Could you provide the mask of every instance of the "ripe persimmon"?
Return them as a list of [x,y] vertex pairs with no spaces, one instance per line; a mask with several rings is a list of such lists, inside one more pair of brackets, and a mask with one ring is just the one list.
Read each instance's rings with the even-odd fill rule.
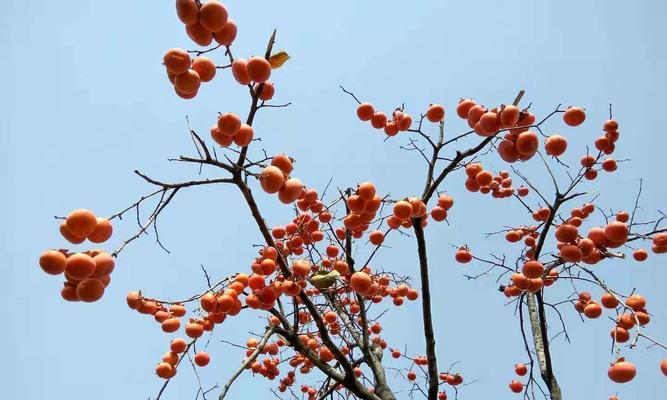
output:
[[68,282],[65,282],[62,289],[61,290],[61,295],[64,300],[71,302],[76,302],[81,301],[77,293],[76,287],[77,286]]
[[177,15],[180,21],[185,24],[190,24],[194,23],[198,21],[199,13],[199,8],[195,0],[176,0],[176,7]]
[[275,93],[275,88],[274,84],[268,81],[266,81],[261,87],[261,91],[260,88],[260,84],[255,85],[255,90],[256,92],[257,90],[259,99],[263,101],[267,101],[272,99]]
[[169,351],[164,354],[162,358],[162,361],[168,363],[174,367],[176,366],[179,360],[179,358],[178,354],[172,351]]
[[76,289],[78,297],[85,302],[94,302],[98,300],[103,296],[105,288],[104,284],[100,280],[93,278],[87,278],[79,282]]
[[548,137],[545,141],[545,150],[548,155],[556,156],[556,157],[561,155],[566,151],[567,147],[567,140],[563,136],[559,135],[553,135]]
[[531,156],[535,154],[539,146],[539,142],[538,137],[534,132],[530,131],[525,131],[520,133],[515,142],[516,146],[516,151],[522,156]]
[[62,236],[69,242],[73,244],[79,244],[84,242],[86,238],[87,237],[80,237],[75,235],[68,229],[65,221],[64,221],[59,225],[59,230]]
[[607,172],[612,172],[616,170],[617,168],[617,163],[614,159],[608,158],[603,161],[601,165],[603,170]]
[[525,364],[521,363],[516,363],[514,369],[516,374],[520,376],[522,376],[526,375],[527,371],[527,368]]
[[340,273],[342,275],[346,275],[349,270],[349,266],[347,262],[343,260],[336,260],[333,265],[333,269]]
[[575,226],[568,224],[564,224],[557,227],[555,231],[555,236],[560,242],[567,243],[574,242],[578,237],[578,230]]
[[489,186],[493,180],[493,175],[491,172],[487,171],[481,171],[476,175],[475,180],[479,186]]
[[611,338],[615,340],[618,343],[624,343],[628,341],[630,337],[630,336],[629,332],[625,329],[621,327],[617,326],[617,327],[613,328],[610,333]]
[[637,261],[641,262],[645,261],[648,257],[648,253],[646,250],[642,249],[637,249],[633,251],[633,258]]
[[427,211],[425,204],[419,198],[415,197],[410,197],[409,200],[408,200],[412,207],[412,213],[411,217],[413,218],[417,218],[422,217],[426,215]]
[[228,13],[223,4],[216,0],[211,0],[202,5],[199,11],[199,22],[204,28],[210,32],[217,32],[222,30],[228,19]]
[[613,295],[610,293],[604,293],[601,298],[601,302],[604,307],[610,309],[616,308],[619,302],[617,298]]
[[583,257],[583,253],[580,248],[575,245],[571,244],[566,244],[561,247],[560,252],[560,257],[564,260],[568,262],[577,262],[581,261]]
[[61,252],[56,250],[48,250],[43,252],[40,256],[39,260],[39,264],[42,270],[48,274],[54,275],[58,275],[64,272],[66,268],[67,264],[67,259],[65,255]]
[[446,210],[448,210],[453,207],[454,203],[454,201],[453,197],[445,194],[443,194],[438,197],[437,203],[438,205]]
[[174,81],[174,87],[180,92],[186,94],[191,94],[196,93],[201,85],[201,79],[198,73],[193,69],[188,69],[187,71],[181,74],[175,76]]
[[523,391],[524,387],[524,386],[520,381],[516,380],[512,380],[509,385],[510,390],[514,393],[520,393]]
[[608,375],[611,380],[617,383],[623,383],[631,381],[635,377],[636,373],[636,368],[632,363],[628,362],[623,358],[619,358],[616,362],[609,367],[608,371]]
[[248,72],[247,68],[248,62],[244,59],[238,58],[234,60],[231,67],[233,76],[238,83],[244,85],[248,85],[252,80]]
[[377,246],[381,245],[384,241],[384,233],[378,230],[373,230],[369,235],[369,240],[373,245]]
[[196,364],[201,367],[208,365],[210,361],[210,357],[208,353],[204,352],[197,352],[194,357],[195,364]]
[[218,43],[224,46],[230,46],[236,38],[238,29],[236,23],[230,18],[228,18],[226,23],[220,31],[212,33],[213,39]]
[[395,216],[401,220],[407,219],[411,217],[413,212],[413,207],[408,201],[402,200],[397,202],[396,202],[393,208],[393,212],[394,216]]
[[391,121],[388,121],[384,127],[384,131],[387,136],[394,136],[398,134],[399,130],[395,122]]
[[602,309],[600,305],[595,302],[591,301],[589,301],[587,305],[584,308],[584,315],[587,317],[592,319],[597,318],[601,315],[602,311]]
[[370,182],[364,182],[360,184],[359,183],[357,190],[358,195],[365,201],[369,201],[373,199],[375,197],[376,193],[376,189],[374,184]]
[[408,114],[403,114],[403,118],[399,121],[396,122],[399,131],[406,131],[410,129],[412,122],[412,117]]
[[170,379],[173,375],[174,367],[170,364],[166,362],[161,362],[157,365],[156,370],[156,372],[157,376],[163,379]]
[[520,155],[516,149],[516,145],[513,141],[504,139],[506,140],[502,140],[498,146],[498,152],[502,159],[507,162],[511,163],[515,162],[520,159]]
[[461,248],[456,251],[455,256],[455,260],[460,263],[467,263],[471,261],[473,257],[471,252],[465,248]]
[[95,262],[95,268],[94,272],[92,276],[96,278],[100,279],[105,276],[111,274],[115,266],[115,262],[113,258],[106,252],[100,252],[93,257],[93,261]]
[[174,89],[177,95],[182,98],[185,99],[193,99],[198,93],[198,91],[197,91],[190,93],[186,93],[182,92],[176,88],[174,86]]
[[198,22],[186,25],[185,30],[192,41],[201,46],[207,46],[211,44],[213,40],[212,33],[205,28]]
[[221,133],[228,136],[232,136],[236,135],[241,127],[241,120],[237,115],[233,113],[228,112],[220,115],[217,122],[218,127]]
[[585,112],[582,108],[570,106],[563,114],[563,119],[566,124],[570,126],[577,126],[584,122],[586,116]]
[[333,354],[329,348],[322,346],[319,350],[319,356],[322,361],[326,363],[330,362],[331,361],[335,358]]
[[383,129],[386,125],[388,121],[385,113],[376,111],[371,118],[371,124],[374,128],[379,129]]
[[371,277],[367,273],[363,272],[355,272],[350,278],[350,285],[354,291],[362,295],[364,295],[368,293],[373,283]]
[[165,332],[169,333],[176,332],[180,327],[180,320],[175,317],[171,317],[173,318],[168,318],[161,322],[161,329]]
[[95,229],[87,236],[88,240],[94,243],[102,243],[108,240],[111,236],[113,232],[113,228],[111,223],[107,218],[97,217]]
[[224,135],[220,130],[217,125],[212,126],[210,130],[211,136],[214,141],[218,144],[224,147],[226,147],[230,146],[234,139],[234,136]]
[[311,273],[312,268],[312,264],[308,261],[298,259],[300,260],[295,260],[292,265],[292,269],[295,276],[302,277],[306,276]]
[[503,128],[510,128],[515,126],[519,121],[520,115],[520,111],[518,107],[514,105],[507,105],[501,110],[499,118],[500,126]]
[[84,209],[78,209],[71,212],[66,218],[65,223],[68,231],[77,237],[84,238],[86,237],[94,231],[97,224],[97,220],[94,214],[90,210]]
[[627,239],[629,230],[626,224],[619,221],[615,221],[609,223],[604,229],[604,234],[608,241],[613,242],[619,242],[624,243]]
[[257,83],[262,83],[268,80],[271,74],[271,66],[269,62],[264,57],[255,57],[248,58],[246,69],[247,73],[251,80]]
[[250,125],[246,124],[241,124],[240,128],[236,135],[234,135],[233,140],[235,144],[241,147],[247,146],[251,143],[254,136],[254,130]]
[[190,56],[187,51],[179,48],[171,48],[165,53],[163,58],[163,62],[168,72],[175,75],[179,75],[185,73],[190,68],[191,64],[191,60]]
[[636,311],[639,311],[645,308],[646,304],[646,299],[642,296],[637,294],[633,294],[627,298],[625,304],[630,308]]
[[439,206],[434,206],[430,213],[432,218],[436,221],[439,222],[444,221],[447,217],[447,210]]
[[202,325],[198,323],[194,322],[190,321],[192,322],[187,323],[185,327],[185,332],[187,336],[194,339],[198,338],[202,336],[204,330]]
[[545,269],[541,262],[533,260],[525,262],[522,268],[522,272],[527,278],[532,279],[540,278],[543,274]]
[[215,76],[216,72],[216,67],[214,63],[211,59],[206,57],[201,56],[195,58],[192,62],[191,68],[198,73],[199,77],[202,82],[208,82],[212,80]]
[[284,154],[280,154],[273,157],[271,161],[271,165],[276,167],[280,169],[285,175],[289,175],[293,169],[293,160],[288,156]]
[[458,116],[463,119],[467,119],[468,117],[469,112],[472,107],[476,105],[475,101],[472,99],[461,99],[458,104],[456,110]]
[[433,104],[428,107],[428,108],[426,112],[426,116],[429,121],[434,123],[439,122],[443,120],[445,115],[445,110],[443,106],[439,104]]
[[485,131],[487,136],[493,135],[497,132],[500,127],[500,120],[498,114],[494,112],[485,112],[480,118],[478,122],[483,131]]
[[92,257],[86,254],[82,253],[76,253],[67,258],[66,273],[73,278],[78,280],[82,280],[91,277],[95,270],[95,262]]
[[132,309],[138,309],[141,305],[142,304],[141,295],[139,291],[132,291],[127,294],[126,299],[128,306]]
[[303,185],[299,179],[293,178],[288,178],[284,183],[282,187],[280,188],[278,196],[280,201],[285,204],[291,203],[298,199],[301,194],[303,190]]
[[176,338],[171,341],[170,346],[171,351],[177,353],[181,353],[185,351],[187,347],[187,343],[184,339],[180,338]]
[[375,111],[373,105],[370,103],[361,103],[357,108],[356,112],[358,117],[361,121],[370,121],[374,115]]

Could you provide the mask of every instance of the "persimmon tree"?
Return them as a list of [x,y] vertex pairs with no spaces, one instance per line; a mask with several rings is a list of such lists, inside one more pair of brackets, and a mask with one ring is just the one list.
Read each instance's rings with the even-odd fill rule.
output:
[[[612,348],[608,377],[618,383],[630,382],[638,371],[632,363],[632,350],[641,341],[664,352],[667,347],[645,331],[651,317],[649,301],[638,292],[622,293],[607,285],[595,264],[619,262],[630,257],[637,263],[667,251],[667,231],[664,213],[645,220],[638,212],[642,187],[628,210],[607,211],[592,191],[598,173],[614,173],[621,163],[613,158],[619,138],[619,126],[609,106],[609,119],[592,123],[602,133],[585,149],[569,149],[566,137],[547,133],[563,124],[575,127],[587,122],[584,108],[556,106],[550,114],[536,117],[524,103],[522,90],[508,103],[489,108],[467,97],[451,113],[438,103],[410,114],[404,105],[385,113],[341,86],[343,96],[350,101],[351,118],[359,118],[425,161],[424,186],[398,197],[388,196],[389,190],[367,182],[337,183],[318,190],[301,182],[291,156],[260,149],[253,123],[265,109],[289,106],[272,102],[276,89],[269,79],[289,59],[285,53],[274,53],[275,30],[261,56],[244,59],[235,55],[249,50],[232,48],[238,28],[219,1],[176,0],[176,12],[187,34],[202,50],[169,49],[162,60],[177,95],[185,99],[195,98],[203,82],[227,78],[247,87],[249,104],[245,117],[223,110],[211,119],[210,139],[190,128],[196,155],[180,155],[171,161],[208,169],[220,177],[170,182],[135,171],[152,189],[128,206],[102,219],[87,209],[78,209],[59,219],[60,234],[70,243],[84,248],[46,250],[38,261],[45,273],[65,276],[61,294],[66,301],[96,302],[103,296],[116,262],[126,247],[152,230],[160,247],[157,220],[180,192],[208,185],[235,186],[245,201],[262,247],[244,270],[211,270],[207,287],[185,299],[171,302],[140,291],[129,291],[127,306],[156,320],[163,332],[184,337],[165,339],[165,355],[156,358],[155,374],[164,381],[156,398],[160,398],[184,362],[203,369],[212,357],[196,345],[207,335],[214,335],[215,327],[241,313],[257,313],[266,317],[265,332],[248,339],[237,370],[218,391],[220,400],[243,371],[268,379],[272,391],[278,398],[323,398],[397,399],[407,385],[409,395],[435,400],[457,395],[464,380],[462,373],[447,370],[439,360],[434,331],[429,252],[425,229],[438,229],[454,209],[455,199],[443,191],[444,181],[466,186],[470,196],[489,195],[503,207],[515,205],[525,210],[524,220],[508,221],[508,226],[492,234],[503,234],[509,245],[490,256],[475,254],[473,245],[462,244],[451,251],[453,259],[480,269],[468,279],[480,279],[496,272],[501,292],[513,307],[528,363],[517,362],[514,373],[508,374],[509,390],[525,398],[563,399],[552,360],[552,337],[568,334],[561,313],[577,312],[584,318],[608,318]],[[383,302],[399,307],[407,301],[421,304],[425,349],[412,355],[400,350],[402,343],[387,343],[383,338],[382,314],[372,305]],[[380,252],[390,252],[386,241],[414,241],[416,286],[387,266],[375,268],[374,257]],[[95,248],[111,240],[114,225],[136,212],[137,233],[104,250]],[[266,221],[256,200],[258,196],[269,196],[291,216],[282,221]],[[448,118],[465,119],[471,129],[454,135],[445,134]],[[545,190],[534,185],[522,170],[547,176],[553,187]],[[483,167],[484,159],[497,159],[509,165],[507,171],[490,171]],[[563,155],[569,151],[580,157],[577,165],[567,165]],[[398,371],[403,380],[388,379],[387,368]],[[667,372],[667,358],[658,366],[645,366]]]

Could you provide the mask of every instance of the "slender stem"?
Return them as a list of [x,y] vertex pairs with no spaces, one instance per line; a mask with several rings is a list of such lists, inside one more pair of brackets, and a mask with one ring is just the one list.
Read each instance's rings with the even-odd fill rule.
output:
[[263,349],[268,340],[274,332],[274,328],[269,328],[260,340],[255,349],[245,360],[225,384],[219,396],[219,400],[223,400],[231,386],[241,373],[246,370],[249,365],[254,362],[257,357]]
[[427,255],[426,250],[426,244],[422,222],[422,218],[413,218],[413,226],[417,241],[419,262],[420,266],[422,305],[423,322],[426,345],[426,353],[428,364],[428,400],[433,400],[437,399],[438,387],[438,381],[437,362],[435,346],[435,340],[432,317],[430,287]]

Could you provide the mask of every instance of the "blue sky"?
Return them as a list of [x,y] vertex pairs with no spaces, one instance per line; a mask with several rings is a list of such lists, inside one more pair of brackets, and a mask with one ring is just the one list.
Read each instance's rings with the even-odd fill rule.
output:
[[[9,357],[0,367],[0,398],[110,399],[154,397],[161,383],[152,371],[170,341],[149,318],[130,312],[123,303],[126,292],[137,288],[153,296],[179,298],[201,291],[205,283],[198,265],[202,264],[216,277],[247,269],[260,239],[239,195],[232,187],[197,188],[180,193],[160,220],[161,239],[172,252],[166,255],[150,236],[131,244],[119,259],[105,299],[96,304],[69,304],[59,299],[60,279],[44,275],[36,264],[41,250],[65,245],[52,217],[85,206],[104,216],[121,209],[152,189],[132,174],[134,168],[172,182],[197,176],[194,168],[167,162],[167,158],[193,152],[184,121],[187,114],[195,129],[206,135],[219,111],[247,112],[246,92],[225,73],[203,87],[195,100],[185,102],[173,94],[160,60],[169,47],[193,48],[177,18],[171,1],[60,2],[8,0],[0,17],[0,36],[4,45],[0,101],[1,197],[0,249],[5,256],[5,277],[0,282],[3,326],[0,335]],[[295,174],[309,186],[322,189],[331,177],[340,188],[370,179],[381,192],[400,197],[420,193],[425,169],[419,157],[399,149],[407,140],[404,135],[383,143],[384,136],[356,119],[352,100],[338,89],[341,84],[388,112],[403,102],[414,116],[436,101],[448,108],[447,136],[466,130],[465,122],[455,118],[454,107],[460,97],[472,97],[487,105],[510,102],[521,87],[538,117],[560,104],[586,106],[589,120],[576,130],[556,120],[545,129],[568,136],[570,147],[564,159],[574,164],[597,135],[611,102],[622,128],[616,157],[632,160],[594,183],[600,205],[617,210],[631,208],[640,176],[644,178],[641,218],[650,219],[665,204],[664,167],[664,112],[667,64],[662,40],[667,34],[663,19],[667,6],[661,1],[479,1],[365,2],[225,2],[240,28],[234,54],[247,57],[263,52],[272,28],[278,28],[277,47],[286,49],[294,58],[272,77],[277,87],[276,102],[293,102],[291,108],[261,111],[254,128],[264,147],[274,153],[286,152],[297,160]],[[461,391],[461,398],[519,398],[507,389],[515,362],[526,360],[513,310],[496,291],[495,277],[469,282],[461,275],[482,270],[483,266],[454,264],[451,244],[468,243],[478,255],[506,249],[501,236],[485,240],[482,233],[529,221],[517,203],[466,193],[460,173],[445,181],[444,188],[457,199],[448,225],[430,225],[427,231],[435,292],[434,311],[441,368],[455,361],[467,380],[478,380]],[[605,371],[611,359],[607,319],[581,322],[572,310],[564,308],[572,344],[556,339],[553,348],[556,370],[566,398],[604,399],[617,391],[621,399],[655,399],[667,386],[657,366],[666,353],[642,344],[628,355],[640,370],[634,382],[619,386],[608,381]],[[649,309],[656,312],[647,332],[665,340],[667,323],[660,309],[666,304],[664,259],[652,256],[645,263],[611,262],[594,267],[609,284],[626,293],[635,287],[649,299]],[[217,328],[209,348],[214,360],[200,373],[206,387],[223,382],[243,355],[219,339],[244,342],[249,332],[263,329],[258,314],[247,313]],[[422,344],[413,327],[422,325],[416,302],[396,310],[384,323],[389,343],[420,355]],[[404,274],[417,275],[416,252],[410,239],[391,237],[375,265]],[[272,398],[263,381],[243,376],[232,390],[231,398]],[[260,205],[271,226],[284,223],[291,213],[271,197],[258,194]],[[164,399],[195,397],[193,374],[184,367]],[[541,187],[549,188],[543,168],[537,161],[518,166]],[[113,245],[136,230],[130,219],[116,227]],[[547,299],[560,300],[572,291],[564,284],[547,293]],[[495,156],[482,160],[494,171],[509,168]],[[396,391],[406,386],[393,380]]]

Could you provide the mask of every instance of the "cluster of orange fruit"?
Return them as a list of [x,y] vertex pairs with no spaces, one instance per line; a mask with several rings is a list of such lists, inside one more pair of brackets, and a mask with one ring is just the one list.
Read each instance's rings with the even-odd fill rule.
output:
[[[376,303],[381,301],[384,297],[388,296],[392,298],[395,305],[399,306],[403,304],[405,298],[414,302],[418,297],[418,292],[414,289],[402,283],[395,288],[389,288],[390,282],[388,277],[384,275],[375,275],[371,274],[370,269],[367,267],[352,274],[349,279],[350,288],[363,297],[370,298]],[[351,307],[352,314],[357,310]]]
[[229,147],[233,142],[240,147],[248,146],[254,138],[254,131],[252,126],[241,122],[240,117],[234,113],[229,112],[221,114],[218,118],[217,123],[211,127],[210,134],[213,140],[220,145],[224,147]]
[[220,2],[216,0],[207,1],[199,6],[198,1],[194,0],[176,0],[176,9],[178,18],[185,26],[186,33],[197,45],[204,46],[210,45],[214,40],[221,45],[228,46],[232,44],[237,34],[237,27],[234,21],[229,17],[228,12],[224,5]]
[[260,184],[263,190],[269,194],[277,194],[280,201],[285,204],[290,204],[301,198],[305,195],[304,190],[304,186],[299,179],[290,177],[293,167],[292,160],[288,157],[283,155],[279,155],[272,158],[271,166],[267,166],[260,174]]
[[[199,297],[201,309],[209,313],[204,317],[197,319],[190,319],[185,326],[185,332],[188,337],[195,339],[201,337],[204,331],[212,331],[215,324],[220,324],[229,316],[235,316],[241,311],[242,305],[238,299],[239,294],[243,292],[248,284],[248,276],[244,274],[237,274],[233,281],[225,288],[217,292],[207,292]],[[133,291],[127,294],[127,305],[141,314],[152,315],[163,331],[167,333],[177,332],[181,326],[180,318],[185,316],[187,312],[186,308],[180,303],[173,303],[168,306],[160,301],[144,298],[140,291]]]
[[[331,220],[330,214],[321,212],[319,221],[307,213],[300,214],[294,218],[291,222],[283,226],[277,226],[272,229],[272,235],[276,241],[275,243],[278,250],[285,255],[302,255],[304,251],[304,245],[309,245],[324,240],[325,235],[320,229],[320,223],[324,223]],[[299,203],[305,200],[309,197],[316,198],[316,191],[311,192],[313,196],[308,196],[309,189],[304,197],[296,203]],[[311,203],[307,203],[306,207],[311,207]],[[320,205],[316,205],[316,209],[320,209]]]
[[[178,17],[185,25],[188,36],[198,45],[207,46],[211,44],[214,38],[220,45],[230,46],[236,37],[238,27],[228,16],[228,12],[223,4],[216,0],[209,1],[203,4],[193,0],[176,0],[176,9]],[[213,61],[206,57],[196,57],[193,61],[187,51],[177,48],[171,48],[165,54],[163,60],[170,81],[174,86],[175,91],[179,97],[186,99],[193,99],[197,94],[202,82],[209,82],[216,76],[216,67]]]
[[[560,258],[566,262],[583,262],[589,264],[596,264],[604,258],[608,248],[618,248],[628,241],[629,229],[626,223],[629,219],[629,214],[623,211],[616,213],[616,221],[609,221],[605,227],[593,227],[588,230],[586,237],[580,236],[578,229],[586,218],[595,210],[595,206],[589,202],[578,208],[574,208],[571,212],[571,216],[555,229],[554,234],[557,240],[557,246]],[[551,269],[545,274],[544,265],[534,260],[529,260],[524,263],[522,273],[516,273],[511,277],[512,283],[504,288],[505,296],[518,296],[524,290],[532,291],[537,290],[543,286],[550,286],[558,277],[557,269]],[[539,233],[536,226],[525,226],[520,228],[511,230],[506,233],[506,239],[510,242],[517,242],[523,238],[528,249],[524,255],[528,258],[532,257]],[[596,303],[592,302],[587,312],[583,312],[585,304],[579,306],[579,311],[592,318],[596,318],[601,310]],[[533,217],[539,221],[545,221],[549,218],[550,210],[546,207],[535,211]],[[654,245],[653,252],[660,252],[662,248],[654,243],[667,243],[667,234],[661,233],[653,237]],[[633,258],[640,262],[647,260],[648,252],[643,249],[634,249]],[[467,256],[467,248],[462,248],[457,251],[456,257],[459,262],[467,262],[471,257]]]
[[[471,192],[479,192],[483,194],[491,194],[493,198],[505,198],[510,197],[516,192],[512,185],[512,180],[508,171],[501,171],[496,175],[485,169],[481,163],[471,163],[466,166],[465,170],[467,178],[464,184],[466,189]],[[527,188],[522,188],[520,195],[524,196],[527,195]]]
[[169,80],[174,86],[175,91],[181,98],[188,99],[194,98],[197,94],[202,82],[209,82],[216,76],[216,67],[213,61],[206,57],[200,56],[192,60],[188,52],[179,48],[171,48],[165,53],[163,60]]
[[[512,380],[509,385],[510,390],[515,393],[521,393],[524,388],[524,384],[517,380]],[[521,363],[516,363],[514,369],[515,373],[519,376],[525,376],[528,370],[525,364]]]
[[[595,148],[602,153],[609,155],[615,151],[615,144],[619,138],[620,135],[618,131],[619,124],[615,119],[610,119],[604,122],[603,127],[604,135],[597,138],[594,143]],[[598,175],[598,170],[594,168],[597,163],[598,165],[599,158],[591,155],[586,155],[581,158],[580,162],[584,170],[584,177],[588,180],[592,180],[596,179]],[[601,169],[607,172],[615,172],[618,166],[616,161],[612,158],[607,158],[600,163]]]
[[[94,250],[75,253],[70,252],[65,249],[44,251],[39,257],[39,265],[44,272],[51,275],[59,275],[64,273],[66,279],[60,294],[65,300],[74,302],[79,301],[94,302],[100,299],[111,280],[110,275],[115,266],[115,261],[108,253],[102,250]],[[109,219],[97,217],[90,211],[85,209],[78,209],[71,212],[60,226],[60,231],[64,238],[74,244],[81,244],[87,239],[94,243],[103,243],[111,237],[113,229]]]
[[346,200],[346,204],[349,211],[343,219],[343,223],[346,228],[351,231],[354,238],[361,238],[364,232],[369,229],[370,224],[376,217],[378,211],[382,205],[382,200],[376,192],[376,188],[374,184],[370,182],[364,182],[358,185],[355,193],[350,195]]
[[271,75],[272,69],[271,64],[264,57],[254,56],[247,60],[240,58],[234,60],[231,67],[233,76],[238,83],[242,85],[247,85],[253,82],[260,84],[264,83],[266,88],[266,92],[262,91],[260,95],[260,100],[269,100],[273,95],[273,85],[269,82],[267,82]]
[[412,124],[412,118],[409,114],[405,113],[399,109],[395,110],[392,115],[392,120],[390,121],[385,113],[380,111],[376,111],[374,107],[371,103],[366,102],[359,105],[356,111],[358,118],[362,121],[370,121],[373,128],[378,129],[383,129],[387,136],[394,136],[400,132],[409,130]]
[[[413,224],[412,218],[421,218],[422,227],[426,227],[428,223],[427,216],[428,215],[427,208],[423,201],[417,197],[410,197],[396,202],[395,201],[392,211],[392,215],[389,216],[386,221],[389,228],[393,229],[397,229],[401,227],[406,228],[411,228]],[[454,200],[450,195],[443,194],[438,197],[437,204],[431,209],[430,216],[437,222],[442,222],[447,218],[448,212],[454,204]]]
[[526,110],[522,111],[515,105],[503,105],[488,110],[482,105],[478,104],[472,99],[462,99],[457,106],[457,115],[461,118],[467,120],[469,126],[479,135],[485,137],[493,136],[502,129],[508,129],[503,141],[498,146],[498,151],[502,159],[510,163],[520,160],[525,161],[533,157],[539,146],[538,136],[527,128],[534,124],[536,119],[534,115]]
[[[162,361],[157,364],[155,372],[157,376],[163,379],[171,379],[177,374],[177,367],[180,362],[183,353],[187,351],[189,347],[188,343],[183,338],[176,338],[171,341],[170,346],[170,350],[163,355]],[[207,352],[199,351],[194,356],[194,363],[202,368],[210,363],[210,356]]]
[[536,245],[536,240],[539,236],[539,232],[537,230],[537,226],[523,226],[519,227],[516,227],[506,232],[505,237],[506,240],[511,243],[516,243],[523,239],[524,239],[524,243],[527,247],[532,248]]

